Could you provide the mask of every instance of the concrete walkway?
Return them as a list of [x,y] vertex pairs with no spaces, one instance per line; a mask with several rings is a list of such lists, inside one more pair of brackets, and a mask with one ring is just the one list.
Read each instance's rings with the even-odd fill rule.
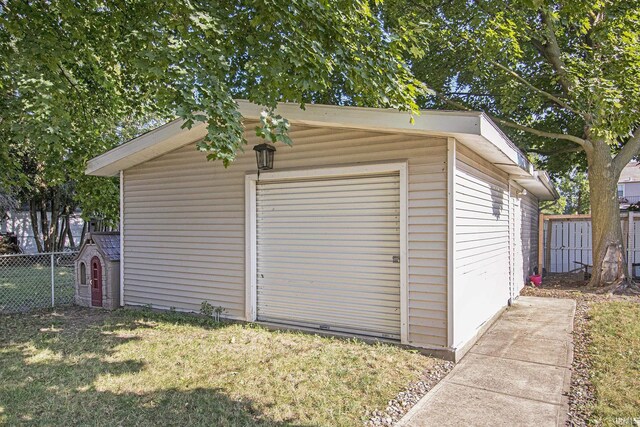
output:
[[445,426],[557,426],[564,425],[568,407],[566,396],[570,385],[570,368],[572,360],[572,339],[571,334],[576,303],[572,300],[532,297],[520,297],[482,337],[450,374],[428,393],[397,425],[402,427]]

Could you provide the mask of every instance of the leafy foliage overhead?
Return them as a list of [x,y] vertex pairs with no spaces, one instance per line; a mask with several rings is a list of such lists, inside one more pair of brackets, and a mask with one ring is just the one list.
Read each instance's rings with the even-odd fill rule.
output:
[[[226,1],[196,0],[156,1],[94,0],[12,1],[0,0],[0,166],[3,171],[0,181],[9,186],[34,186],[34,175],[48,188],[81,177],[87,160],[122,141],[125,125],[149,117],[164,121],[177,116],[186,120],[186,126],[206,121],[209,135],[197,146],[212,158],[230,163],[244,144],[242,121],[233,98],[246,98],[272,111],[277,102],[287,101],[302,104],[321,100],[336,103],[416,110],[415,98],[420,88],[403,62],[403,54],[412,41],[388,34],[365,0],[240,0]],[[276,116],[264,121],[263,136],[286,142],[286,122]],[[114,193],[114,182],[106,183],[105,193]],[[91,189],[79,189],[79,193],[96,198]],[[31,169],[25,171],[25,158]]]
[[591,204],[593,255],[593,272],[590,283],[594,286],[622,283],[621,287],[634,286],[627,280],[616,185],[622,169],[640,152],[640,0],[591,0],[390,0],[382,10],[390,30],[421,34],[424,49],[411,49],[414,74],[432,90],[433,97],[424,99],[425,104],[486,111],[523,148],[533,154],[543,167],[561,176],[587,169]]
[[575,166],[586,167],[583,141],[604,141],[615,154],[631,138],[640,121],[640,3],[636,0],[615,1],[490,0],[479,1],[453,0],[444,2],[437,0],[414,0],[385,2],[386,23],[396,31],[405,28],[420,34],[425,50],[413,52],[413,72],[433,90],[435,96],[424,100],[426,104],[486,111],[509,130],[510,135],[524,148],[541,156],[549,169],[559,172],[572,171]]

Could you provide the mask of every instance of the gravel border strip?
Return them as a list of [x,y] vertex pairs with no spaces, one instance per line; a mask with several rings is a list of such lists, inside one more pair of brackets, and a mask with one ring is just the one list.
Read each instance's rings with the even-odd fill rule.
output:
[[591,369],[591,364],[588,355],[588,350],[591,340],[588,328],[589,316],[589,303],[579,298],[576,302],[576,314],[574,318],[573,343],[574,343],[574,356],[572,364],[571,383],[569,398],[569,409],[567,422],[566,426],[587,426],[592,414],[592,409],[596,400],[594,387],[591,382],[589,373]]
[[389,401],[387,407],[384,411],[378,410],[368,413],[369,419],[365,422],[365,426],[370,427],[380,427],[378,426],[390,427],[394,425],[424,396],[450,372],[455,365],[453,362],[443,361],[438,361],[436,365],[425,371],[420,379],[409,384],[406,389],[400,392],[394,399]]

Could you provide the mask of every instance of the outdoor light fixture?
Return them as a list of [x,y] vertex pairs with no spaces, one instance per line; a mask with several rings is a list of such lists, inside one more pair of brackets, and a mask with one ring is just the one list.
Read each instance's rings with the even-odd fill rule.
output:
[[273,169],[274,154],[276,150],[272,145],[266,143],[262,143],[253,147],[253,149],[256,153],[257,166],[258,170],[269,170]]

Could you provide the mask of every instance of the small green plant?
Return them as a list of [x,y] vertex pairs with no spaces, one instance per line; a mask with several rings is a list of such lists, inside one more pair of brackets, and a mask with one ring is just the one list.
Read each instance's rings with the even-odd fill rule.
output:
[[220,321],[221,314],[226,313],[226,309],[220,305],[215,307],[207,301],[202,301],[200,309],[200,313],[205,316],[209,317],[213,317],[216,322]]
[[226,312],[226,310],[225,308],[221,306],[218,306],[213,309],[214,317],[214,318],[216,322],[220,322],[220,318],[221,314]]
[[154,306],[150,303],[143,305],[143,310],[146,311],[152,311],[153,307]]
[[200,309],[200,313],[205,316],[210,317],[212,316],[214,311],[214,307],[207,301],[202,301]]

